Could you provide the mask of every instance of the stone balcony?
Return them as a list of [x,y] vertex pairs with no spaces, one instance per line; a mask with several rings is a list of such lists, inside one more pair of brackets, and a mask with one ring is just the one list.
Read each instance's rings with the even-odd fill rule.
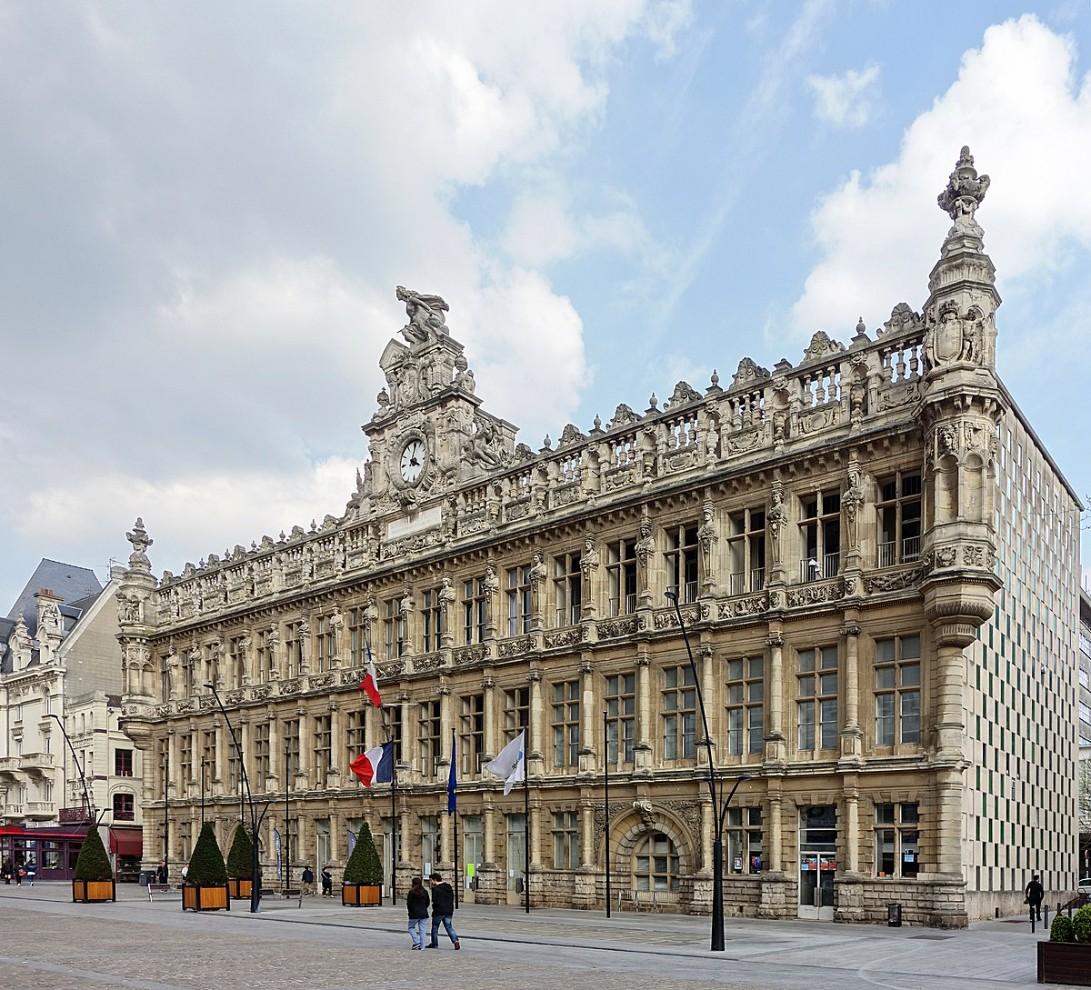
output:
[[52,754],[46,753],[30,753],[19,756],[19,765],[20,769],[32,772],[52,769],[54,765],[54,759]]
[[0,773],[12,773],[19,770],[19,757],[9,756],[5,757],[0,757]]
[[16,819],[21,820],[25,818],[25,806],[21,803],[6,803],[0,806],[0,817],[7,819]]
[[55,810],[53,803],[48,801],[28,801],[25,805],[25,814],[27,819],[44,820],[54,818]]

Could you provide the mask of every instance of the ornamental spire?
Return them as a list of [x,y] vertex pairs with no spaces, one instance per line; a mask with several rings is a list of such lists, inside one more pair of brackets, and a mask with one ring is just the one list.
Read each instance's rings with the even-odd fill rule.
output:
[[971,154],[968,146],[963,146],[959,159],[945,189],[937,198],[938,206],[947,213],[956,224],[963,218],[967,218],[972,224],[974,215],[984,198],[991,181],[989,175],[979,175],[974,165],[974,158]]

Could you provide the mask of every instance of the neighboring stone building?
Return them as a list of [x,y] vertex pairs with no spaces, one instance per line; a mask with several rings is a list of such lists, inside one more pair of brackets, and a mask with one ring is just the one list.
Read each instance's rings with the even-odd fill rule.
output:
[[[118,729],[122,676],[115,595],[119,584],[114,577],[103,588],[92,570],[43,558],[5,620],[0,618],[0,813],[0,852],[35,859],[44,879],[66,879],[86,828],[88,813],[80,771],[84,770],[95,818],[101,825],[117,866],[120,856],[127,856],[135,871],[141,854],[138,791],[132,780],[114,781],[114,761],[128,768],[128,776],[141,773],[138,754]],[[57,719],[63,719],[80,765],[67,747]]]
[[[769,370],[744,357],[731,381],[698,391],[684,382],[640,413],[624,404],[586,433],[571,424],[537,451],[517,441],[515,426],[484,411],[461,345],[447,333],[444,300],[398,289],[410,320],[379,360],[388,382],[366,427],[370,456],[344,514],[153,577],[141,520],[119,598],[126,676],[124,727],[144,753],[148,865],[161,858],[165,791],[170,804],[170,859],[181,862],[198,832],[201,760],[212,768],[210,815],[224,842],[239,813],[239,768],[206,682],[217,684],[239,733],[252,790],[272,805],[262,835],[268,865],[283,825],[286,788],[296,862],[344,864],[350,831],[367,817],[391,869],[391,788],[361,789],[345,767],[354,754],[392,734],[397,744],[398,873],[454,867],[452,822],[444,812],[452,733],[458,740],[460,857],[477,902],[518,902],[527,833],[534,904],[601,907],[604,895],[603,765],[611,766],[610,840],[613,889],[641,906],[706,912],[711,902],[712,809],[706,797],[696,692],[667,590],[677,590],[698,664],[717,766],[728,779],[746,772],[727,825],[727,914],[877,920],[896,899],[910,922],[957,925],[999,909],[1020,912],[1027,871],[1040,870],[1051,892],[1075,887],[1077,501],[995,374],[995,274],[974,215],[988,187],[965,148],[939,204],[953,219],[920,314],[901,302],[872,338],[861,322],[847,347],[818,331],[796,366],[783,359]],[[529,722],[530,817],[480,766]],[[379,662],[384,710],[368,709],[358,686],[369,640]],[[528,384],[546,388],[548,371],[528,368]]]

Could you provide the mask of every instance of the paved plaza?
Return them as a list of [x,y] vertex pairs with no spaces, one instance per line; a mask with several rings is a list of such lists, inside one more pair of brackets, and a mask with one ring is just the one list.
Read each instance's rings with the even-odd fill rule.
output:
[[571,911],[534,911],[529,918],[516,908],[467,906],[456,916],[464,950],[455,954],[444,937],[440,952],[410,952],[402,906],[352,910],[314,896],[297,903],[269,899],[255,918],[240,901],[231,912],[200,915],[181,912],[177,894],[149,904],[142,888],[121,886],[117,904],[73,905],[65,884],[40,884],[33,888],[0,886],[0,986],[6,988],[87,988],[96,986],[156,990],[257,987],[358,988],[511,988],[545,990],[574,987],[607,989],[654,985],[657,990],[694,990],[705,987],[774,988],[888,988],[894,990],[1035,987],[1035,941],[1028,924],[1014,920],[980,924],[961,932],[784,921],[730,920],[727,927],[727,951],[721,956],[708,953],[708,918],[625,913],[608,920],[603,915]]

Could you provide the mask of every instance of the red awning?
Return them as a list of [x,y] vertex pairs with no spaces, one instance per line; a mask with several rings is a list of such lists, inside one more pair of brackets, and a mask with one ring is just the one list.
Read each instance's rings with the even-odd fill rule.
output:
[[122,856],[142,858],[142,830],[111,827],[109,839],[110,851]]

